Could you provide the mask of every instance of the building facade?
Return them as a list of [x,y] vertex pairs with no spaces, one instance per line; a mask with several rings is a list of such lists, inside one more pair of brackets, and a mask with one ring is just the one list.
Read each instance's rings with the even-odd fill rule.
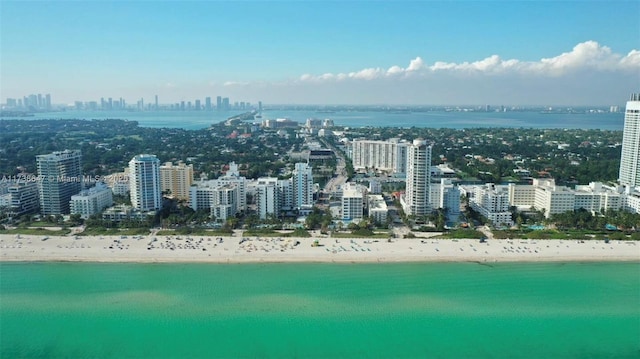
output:
[[294,168],[292,177],[291,178],[292,184],[294,208],[300,210],[310,210],[313,206],[313,182],[312,167],[305,163],[296,163]]
[[430,199],[430,188],[431,174],[430,170],[432,149],[424,139],[417,139],[408,147],[407,154],[407,165],[406,190],[405,194],[401,199],[403,209],[407,215],[422,216],[429,214],[431,212]]
[[621,184],[628,186],[635,187],[640,186],[640,94],[633,94],[630,99],[626,104],[624,125],[621,158],[619,173],[619,179]]
[[169,191],[170,195],[177,199],[189,201],[190,195],[190,188],[193,182],[193,164],[187,165],[180,161],[176,166],[170,162],[168,162],[161,166],[160,167],[160,171],[161,191]]
[[45,155],[40,155],[36,156],[39,190],[40,208],[42,215],[70,214],[70,209],[69,203],[72,196],[80,192],[82,188],[82,177],[81,154],[79,150],[66,150]]
[[397,174],[402,174],[406,173],[407,159],[407,152],[408,144],[405,142],[401,142],[397,139],[392,139],[388,141],[360,140],[354,140],[351,145],[351,153],[354,169],[359,169],[372,168]]
[[342,220],[355,221],[357,222],[364,217],[364,205],[365,193],[364,188],[354,183],[346,183],[342,190],[341,208],[342,210]]
[[39,194],[37,181],[22,181],[18,180],[8,184],[6,188],[6,193],[0,195],[0,207],[5,207],[5,209],[10,216],[19,216],[23,214],[37,213],[39,209]]
[[72,196],[70,202],[71,214],[80,214],[82,218],[86,219],[95,214],[101,213],[104,209],[113,205],[113,194],[110,188],[105,184],[99,181],[95,186],[89,189],[82,190],[79,194]]
[[130,181],[129,179],[131,201],[132,205],[136,210],[145,212],[158,210],[162,208],[162,199],[159,168],[160,166],[160,161],[155,155],[145,154],[140,154],[131,159],[129,163],[129,171]]

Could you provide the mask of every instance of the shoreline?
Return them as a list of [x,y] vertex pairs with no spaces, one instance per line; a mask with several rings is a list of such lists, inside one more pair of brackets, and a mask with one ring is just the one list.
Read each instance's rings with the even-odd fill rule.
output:
[[[585,241],[573,240],[490,240],[484,243],[471,239],[437,239],[420,237],[416,238],[396,239],[391,242],[364,238],[340,239],[327,237],[297,238],[262,237],[136,236],[70,236],[0,235],[0,262],[84,262],[107,263],[263,263],[362,263],[471,262],[481,264],[509,262],[640,262],[640,244],[632,241],[612,241],[608,244],[598,240]],[[319,246],[312,246],[317,239]]]

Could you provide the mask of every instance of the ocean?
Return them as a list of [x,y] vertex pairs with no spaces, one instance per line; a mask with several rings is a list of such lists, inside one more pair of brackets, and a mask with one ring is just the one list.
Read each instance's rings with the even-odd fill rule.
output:
[[0,263],[0,358],[13,358],[636,358],[640,357],[640,263],[500,263],[489,265],[473,263],[297,264],[138,264],[78,263],[6,263]]
[[[404,112],[400,113],[365,111],[339,111],[328,113],[313,111],[269,110],[263,112],[263,119],[287,118],[304,124],[307,118],[332,119],[337,126],[360,127],[399,127],[458,128],[488,128],[505,127],[509,128],[586,129],[622,130],[624,126],[624,113],[559,113],[521,112],[447,112],[443,111],[425,112]],[[124,119],[137,121],[141,127],[161,127],[195,129],[207,128],[212,124],[219,123],[242,112],[172,111],[157,112],[103,111],[67,111],[63,112],[37,113],[32,117],[28,117],[24,119]],[[7,120],[12,117],[2,117]]]

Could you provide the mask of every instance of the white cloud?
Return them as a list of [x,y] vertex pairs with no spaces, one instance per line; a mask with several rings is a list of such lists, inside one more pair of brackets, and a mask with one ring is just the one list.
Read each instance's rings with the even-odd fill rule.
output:
[[409,65],[406,71],[415,71],[420,70],[424,67],[424,63],[422,59],[419,57],[414,58],[416,59],[411,60]]
[[223,86],[227,87],[234,86],[243,86],[251,84],[249,82],[231,81],[227,81],[225,82],[224,82]]
[[417,57],[411,60],[406,68],[396,65],[390,67],[386,70],[379,68],[367,68],[362,70],[345,73],[316,75],[306,74],[300,77],[300,81],[341,81],[349,79],[372,80],[399,76],[410,77],[424,76],[436,73],[456,73],[497,74],[519,74],[555,77],[582,70],[615,71],[626,71],[631,70],[640,71],[640,50],[632,50],[626,55],[613,53],[609,47],[601,45],[593,40],[577,44],[571,51],[549,58],[543,58],[538,61],[522,61],[515,59],[504,60],[499,55],[493,55],[479,61],[458,63],[437,61],[430,65],[426,65],[421,57]]

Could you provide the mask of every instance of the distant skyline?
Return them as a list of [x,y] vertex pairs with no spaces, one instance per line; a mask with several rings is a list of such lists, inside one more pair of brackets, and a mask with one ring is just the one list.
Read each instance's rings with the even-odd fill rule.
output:
[[351,104],[444,105],[469,104],[540,105],[619,105],[640,88],[640,1],[632,1],[354,1],[340,2],[318,1],[193,1],[189,2],[131,1],[32,1],[24,2],[0,0],[0,102],[37,93],[50,93],[55,104],[98,100],[102,97],[125,98],[129,102],[142,98],[149,103],[157,94],[162,104],[221,96],[243,101],[285,104]]

